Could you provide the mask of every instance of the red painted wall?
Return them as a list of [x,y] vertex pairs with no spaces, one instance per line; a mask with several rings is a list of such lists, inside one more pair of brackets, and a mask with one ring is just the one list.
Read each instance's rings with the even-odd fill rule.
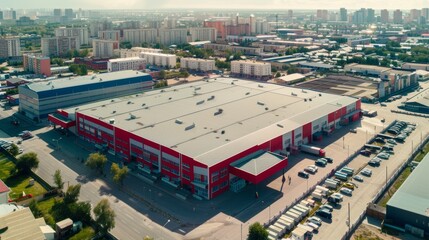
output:
[[356,103],[356,110],[360,110],[361,108],[361,101],[359,98]]
[[311,143],[312,137],[312,123],[310,123],[312,122],[308,123],[303,126],[302,133],[302,139],[307,138],[309,143]]

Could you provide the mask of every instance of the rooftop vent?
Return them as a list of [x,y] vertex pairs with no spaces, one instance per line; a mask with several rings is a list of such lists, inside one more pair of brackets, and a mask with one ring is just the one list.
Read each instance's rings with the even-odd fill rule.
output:
[[222,129],[221,134],[225,134],[225,130],[223,130]]
[[309,97],[309,101],[312,101],[311,97],[310,99]]
[[213,95],[207,99],[209,101],[214,99],[216,97]]
[[194,90],[196,91],[197,90],[201,90],[201,87],[196,87]]
[[142,106],[142,107],[146,105],[144,102],[141,106]]
[[223,109],[219,108],[214,114],[214,116],[218,115],[223,113]]
[[234,82],[231,82],[231,85],[234,85]]
[[249,95],[250,93],[251,92],[246,92],[245,96],[246,95]]
[[115,119],[109,119],[109,124],[114,124],[115,123]]
[[319,96],[322,96],[321,92],[320,94],[319,92]]
[[115,102],[114,98],[113,100],[112,98],[111,102]]
[[90,78],[93,79],[97,78],[96,77],[96,75],[94,75]]
[[186,127],[185,130],[186,131],[194,128],[195,127],[195,123],[192,123],[192,124]]
[[305,97],[304,102],[307,102],[307,99]]
[[292,96],[296,96],[298,95],[292,92],[291,94]]
[[264,109],[268,111],[270,109],[267,107]]
[[303,93],[307,93],[303,88],[302,91]]
[[169,97],[168,100],[172,100],[172,97]]
[[129,119],[136,119],[136,116],[130,113],[129,115]]
[[102,104],[104,105],[101,105],[101,107],[105,107],[107,105]]
[[257,102],[258,105],[263,105],[261,106],[265,105],[265,103],[260,101]]
[[130,101],[128,101],[127,104],[132,104],[132,102]]
[[176,119],[175,122],[177,124],[181,124],[184,122],[182,120],[178,119]]
[[278,127],[283,128],[284,128],[284,126],[280,124],[277,124]]
[[55,88],[53,84],[51,88],[54,89]]
[[114,110],[113,109],[112,114],[115,114],[117,112]]
[[76,110],[75,111],[79,109],[78,107],[74,109]]
[[102,78],[100,78],[99,80],[101,83],[102,79]]
[[202,100],[198,102],[197,101],[196,105],[200,105],[204,103],[205,101],[206,100]]
[[51,83],[50,80],[47,84],[48,85],[52,84]]

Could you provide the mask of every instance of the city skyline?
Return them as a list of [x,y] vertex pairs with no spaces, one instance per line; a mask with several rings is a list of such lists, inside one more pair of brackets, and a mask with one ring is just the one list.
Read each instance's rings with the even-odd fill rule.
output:
[[[363,1],[349,0],[344,1],[338,0],[327,0],[322,2],[318,0],[303,0],[298,2],[290,0],[269,0],[263,2],[259,0],[246,0],[243,8],[244,1],[236,1],[232,2],[225,0],[221,0],[214,2],[203,2],[195,0],[183,0],[178,7],[177,1],[167,0],[150,1],[130,0],[117,1],[111,0],[105,0],[101,5],[99,1],[91,0],[68,0],[54,3],[49,0],[42,0],[35,2],[30,2],[22,0],[17,0],[4,5],[5,8],[11,8],[22,9],[24,5],[26,9],[37,8],[56,8],[109,9],[169,9],[174,8],[204,9],[209,8],[222,9],[226,8],[233,9],[336,9],[342,7],[353,9],[365,8],[386,9],[385,2],[372,0],[361,0]],[[412,0],[408,1],[394,0],[389,2],[388,9],[405,9],[422,8],[429,5],[429,0]]]

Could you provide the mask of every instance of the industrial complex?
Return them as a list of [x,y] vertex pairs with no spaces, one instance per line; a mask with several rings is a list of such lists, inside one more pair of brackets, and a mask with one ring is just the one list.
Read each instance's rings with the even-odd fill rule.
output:
[[19,111],[31,119],[38,121],[42,118],[47,117],[48,113],[53,113],[58,109],[86,103],[117,96],[122,96],[141,92],[148,89],[152,88],[153,84],[152,77],[148,74],[130,70],[96,75],[91,75],[73,78],[61,79],[49,81],[37,82],[19,86],[19,94],[20,102]]
[[400,227],[416,234],[422,237],[429,232],[429,189],[427,186],[428,179],[427,170],[429,167],[429,155],[426,155],[401,186],[387,203],[385,224],[388,224]]
[[181,85],[124,97],[119,97],[66,109],[61,109],[55,114],[49,115],[49,120],[55,124],[68,128],[82,138],[96,144],[98,148],[105,150],[125,162],[137,162],[142,174],[159,177],[166,183],[189,190],[197,198],[210,199],[228,190],[238,191],[248,183],[258,183],[287,166],[287,153],[298,149],[301,144],[309,143],[316,139],[320,140],[323,134],[328,134],[343,124],[360,119],[360,100],[350,97],[321,93],[308,90],[230,78],[217,78],[185,85]]

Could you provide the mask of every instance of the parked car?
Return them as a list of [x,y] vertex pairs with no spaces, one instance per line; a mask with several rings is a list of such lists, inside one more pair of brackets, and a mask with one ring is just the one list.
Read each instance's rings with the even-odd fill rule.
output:
[[346,195],[351,196],[353,191],[351,189],[343,187],[343,188],[340,189],[340,192]]
[[307,172],[314,174],[318,171],[318,167],[314,165],[311,165],[307,166],[304,170]]
[[369,168],[365,168],[363,169],[362,169],[360,173],[365,176],[370,177],[372,174],[372,170],[368,169]]
[[380,106],[385,107],[388,105],[384,103],[380,103]]
[[318,158],[315,162],[315,165],[319,166],[324,167],[327,165],[327,161],[321,158],[319,160]]
[[333,207],[332,206],[328,204],[323,204],[325,205],[321,205],[320,208],[321,209],[326,209],[330,211],[331,213],[333,211]]
[[327,219],[330,220],[332,219],[332,213],[326,210],[317,210],[316,213],[316,215]]
[[319,218],[315,216],[313,216],[309,218],[308,217],[307,222],[315,223],[313,224],[315,224],[319,226],[323,225],[322,224],[322,220]]
[[354,178],[353,179],[360,182],[363,182],[363,179],[361,175],[356,175],[352,177]]
[[368,157],[371,155],[371,151],[367,150],[362,150],[361,149],[360,154],[365,156]]
[[397,142],[393,139],[389,139],[385,141],[390,144],[397,145]]
[[344,183],[343,186],[343,187],[348,188],[352,190],[354,190],[355,186],[354,184],[347,182],[348,183]]
[[329,163],[333,163],[333,158],[329,157],[325,157],[322,159],[324,159]]
[[309,174],[303,171],[299,171],[301,172],[298,172],[298,176],[304,178],[309,178]]
[[382,138],[380,137],[378,137],[374,139],[375,142],[382,143],[384,144],[385,142],[386,141]]
[[380,153],[376,156],[379,158],[386,160],[388,160],[390,156],[389,154],[385,153],[381,152],[383,153]]
[[357,133],[357,131],[354,127],[353,129],[350,129],[349,132],[352,133]]
[[380,162],[376,161],[372,159],[372,161],[371,159],[368,163],[369,166],[375,167],[379,167],[380,166]]

